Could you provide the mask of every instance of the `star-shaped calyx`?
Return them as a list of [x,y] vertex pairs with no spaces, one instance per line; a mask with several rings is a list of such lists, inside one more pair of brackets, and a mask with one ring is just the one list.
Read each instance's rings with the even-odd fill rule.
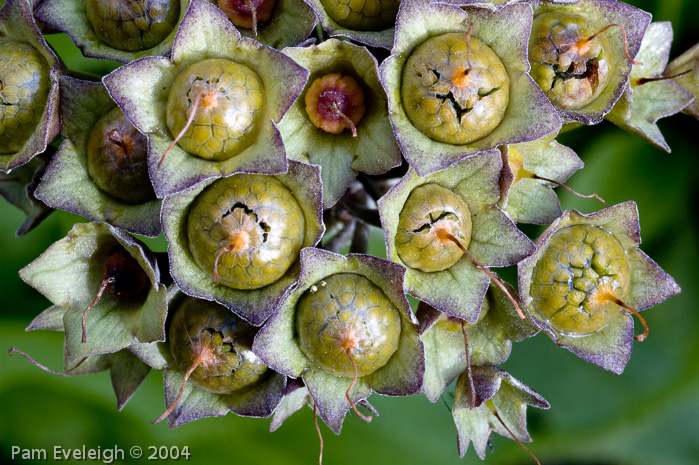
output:
[[299,270],[299,252],[302,248],[314,246],[323,234],[320,175],[318,167],[290,161],[288,173],[275,175],[255,175],[241,173],[222,179],[205,181],[179,193],[169,196],[164,200],[162,221],[165,235],[169,242],[168,252],[173,279],[187,294],[218,302],[226,306],[252,324],[260,325],[274,312],[282,296],[297,281]]
[[375,391],[381,394],[396,396],[414,394],[421,390],[424,368],[423,348],[418,338],[415,320],[402,290],[403,268],[393,263],[367,255],[353,255],[343,256],[320,250],[307,248],[301,252],[301,274],[298,285],[285,295],[278,312],[272,316],[258,334],[252,348],[270,368],[293,378],[302,378],[314,401],[320,416],[327,425],[335,425],[343,419],[347,411],[358,403]]
[[110,94],[136,127],[148,137],[150,149],[149,158],[149,171],[158,198],[177,192],[205,179],[230,175],[235,172],[277,173],[286,171],[287,167],[282,140],[276,125],[298,96],[309,73],[284,55],[251,39],[241,37],[221,10],[204,0],[193,0],[179,28],[170,58],[148,57],[129,64],[104,77],[104,82]]
[[[630,356],[633,340],[643,340],[648,334],[648,327],[638,312],[647,309],[680,292],[678,284],[654,262],[638,248],[641,242],[637,208],[635,202],[626,202],[589,215],[581,214],[575,210],[566,212],[548,228],[536,241],[537,251],[517,265],[520,295],[534,323],[558,345],[566,348],[585,360],[617,374],[622,372]],[[634,337],[633,315],[640,319],[646,331]]]
[[471,323],[477,320],[483,298],[491,281],[486,267],[512,265],[534,252],[534,245],[514,224],[497,205],[501,199],[500,184],[502,160],[499,150],[492,150],[461,161],[442,171],[421,177],[412,169],[380,200],[378,205],[386,241],[388,259],[406,266],[405,291],[443,312]]
[[288,48],[282,51],[311,72],[308,83],[279,126],[289,158],[320,165],[323,184],[323,202],[326,209],[335,204],[360,171],[372,175],[381,174],[400,164],[401,158],[388,118],[386,97],[379,81],[376,60],[367,49],[334,39],[330,39],[316,46]]
[[165,286],[160,283],[160,273],[154,256],[141,242],[123,231],[101,223],[77,223],[66,237],[53,244],[37,259],[19,272],[21,278],[44,295],[56,306],[66,308],[63,318],[65,331],[65,352],[72,364],[90,355],[112,353],[138,342],[146,343],[165,340],[164,325],[167,311]]
[[515,4],[495,10],[466,6],[462,7],[419,0],[409,0],[401,3],[396,31],[396,40],[390,56],[380,66],[381,79],[389,100],[389,114],[400,147],[406,159],[419,175],[424,175],[443,169],[457,161],[500,145],[535,140],[560,128],[560,121],[555,111],[528,74],[529,64],[526,53],[532,17],[531,5]]
[[667,22],[650,23],[642,42],[636,59],[643,64],[634,65],[629,75],[629,85],[610,113],[605,118],[628,132],[641,136],[660,149],[670,152],[670,148],[667,144],[656,123],[658,119],[676,114],[684,109],[694,100],[695,96],[668,76],[664,77],[673,36],[671,23]]
[[52,160],[37,189],[37,196],[50,206],[73,212],[94,220],[102,221],[138,234],[154,237],[160,233],[160,215],[161,201],[156,198],[148,173],[147,160],[148,144],[145,136],[137,131],[110,97],[103,85],[62,76],[61,106],[64,122],[62,133],[65,138]]

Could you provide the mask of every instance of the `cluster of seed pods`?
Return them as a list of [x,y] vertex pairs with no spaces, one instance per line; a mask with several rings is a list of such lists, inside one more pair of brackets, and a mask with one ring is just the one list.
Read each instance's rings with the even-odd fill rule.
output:
[[[166,407],[162,416],[173,428],[193,419],[228,413],[273,418],[273,428],[305,404],[337,434],[350,408],[366,422],[374,410],[367,400],[372,392],[396,396],[423,393],[434,403],[446,389],[454,389],[453,413],[462,457],[471,443],[482,459],[492,430],[521,443],[530,440],[525,419],[510,406],[549,408],[542,396],[498,367],[507,360],[513,343],[543,331],[557,344],[605,370],[622,373],[634,342],[644,340],[650,330],[639,313],[679,292],[676,282],[640,250],[639,217],[634,203],[606,206],[593,214],[562,211],[554,190],[583,165],[576,154],[554,140],[559,131],[607,119],[663,148],[664,141],[654,124],[659,116],[633,104],[651,82],[671,88],[673,114],[689,107],[698,91],[677,78],[696,71],[696,64],[663,80],[668,50],[646,38],[662,37],[667,24],[650,22],[649,14],[616,0],[512,0],[507,2],[412,0],[247,0],[217,1],[115,0],[44,0],[31,7],[27,0],[8,0],[0,14],[0,169],[35,169],[32,157],[51,158],[39,182],[26,190],[36,203],[77,213],[94,222],[77,227],[19,274],[54,304],[32,322],[30,329],[53,329],[62,318],[66,341],[65,374],[84,374],[98,357],[135,357],[144,370],[164,370]],[[74,78],[55,58],[37,26],[42,23],[69,35],[86,55],[125,63],[96,83]],[[387,260],[367,255],[371,228],[383,231]],[[134,234],[156,237],[162,232],[168,243],[168,254],[151,252]],[[517,266],[517,290],[489,268]],[[549,226],[534,242],[517,227],[522,222]],[[122,407],[140,383],[132,383],[118,400]],[[71,273],[55,272],[55,262],[67,263]],[[646,68],[641,60],[662,65],[662,69]],[[634,335],[634,317],[644,329]],[[420,302],[412,310],[405,295]]]

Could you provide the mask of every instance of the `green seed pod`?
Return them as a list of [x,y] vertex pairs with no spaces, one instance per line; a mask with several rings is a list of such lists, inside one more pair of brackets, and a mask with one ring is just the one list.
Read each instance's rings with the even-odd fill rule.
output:
[[502,62],[492,49],[477,39],[464,33],[448,33],[431,37],[414,49],[403,68],[401,88],[402,102],[407,116],[413,125],[433,140],[450,144],[463,145],[482,139],[492,132],[504,118],[509,101],[509,77]]
[[532,66],[531,75],[555,107],[564,110],[576,110],[584,107],[597,98],[607,86],[613,64],[610,60],[611,55],[606,52],[610,46],[604,35],[599,35],[589,40],[596,32],[590,28],[588,21],[583,16],[560,12],[540,14],[534,18],[529,45],[529,58]]
[[450,190],[434,183],[420,185],[411,192],[400,213],[397,233],[395,238],[397,252],[400,258],[407,266],[426,272],[442,271],[450,267],[460,259],[464,252],[455,243],[446,236],[451,235],[458,239],[466,249],[470,242],[472,225],[470,212],[468,206],[462,198]]
[[593,333],[604,327],[618,315],[622,308],[614,300],[624,301],[629,293],[631,276],[631,272],[629,260],[624,249],[616,237],[601,227],[579,224],[562,228],[553,235],[535,267],[532,279],[531,292],[535,311],[558,331],[565,335],[578,336]]
[[227,394],[253,386],[261,382],[268,372],[268,368],[250,349],[256,332],[255,328],[222,306],[212,302],[192,298],[188,298],[176,309],[168,334],[170,350],[180,371],[184,373],[197,363],[189,379],[201,388],[214,393]]
[[86,0],[85,5],[87,17],[99,39],[110,46],[120,50],[132,52],[145,50],[153,47],[160,43],[172,32],[176,25],[180,14],[180,0],[113,0],[109,1],[95,0]]
[[199,268],[214,276],[215,281],[232,288],[244,290],[257,289],[277,281],[297,259],[305,237],[305,218],[302,210],[292,192],[273,176],[241,174],[219,180],[208,187],[194,200],[187,217],[187,232],[190,251]]
[[119,107],[115,107],[100,119],[90,133],[87,149],[88,169],[90,175],[100,189],[112,196],[130,203],[139,204],[156,198],[148,173],[147,158],[147,138],[137,130],[126,117]]
[[15,42],[10,42],[0,45],[0,154],[11,154],[19,151],[34,132],[42,117],[48,98],[51,85],[48,63],[36,49],[28,44]]
[[306,291],[299,300],[296,313],[296,325],[300,348],[311,361],[322,369],[335,375],[350,378],[355,376],[354,363],[359,377],[369,375],[385,365],[398,348],[401,331],[401,317],[399,311],[379,287],[363,276],[351,273],[339,273],[328,277]]
[[[207,59],[194,63],[186,68],[176,77],[168,96],[166,111],[166,122],[174,138],[186,127],[187,129],[178,143],[185,151],[203,159],[221,161],[237,155],[255,141],[259,130],[264,103],[264,87],[257,73],[248,67],[230,60],[222,59]],[[189,118],[193,118],[190,125]]]
[[321,0],[322,5],[329,16],[341,26],[351,30],[366,31],[375,31],[385,29],[394,25],[400,4],[400,0]]

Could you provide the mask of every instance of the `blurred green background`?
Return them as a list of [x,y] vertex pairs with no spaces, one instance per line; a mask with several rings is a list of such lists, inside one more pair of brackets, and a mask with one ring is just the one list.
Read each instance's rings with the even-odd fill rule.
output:
[[[554,345],[544,334],[515,345],[504,369],[543,395],[551,403],[551,410],[528,409],[528,419],[533,442],[530,446],[543,464],[645,464],[687,465],[699,463],[699,329],[698,296],[699,236],[697,190],[699,122],[681,114],[659,122],[673,153],[667,154],[609,124],[581,128],[559,138],[578,153],[587,166],[567,183],[582,193],[597,192],[611,204],[635,199],[639,207],[643,240],[642,249],[677,280],[684,292],[644,313],[651,331],[644,343],[635,343],[633,355],[623,375],[617,376],[590,365]],[[108,373],[79,377],[56,376],[43,372],[20,357],[0,356],[0,461],[8,463],[12,446],[48,449],[50,458],[53,447],[122,448],[127,453],[132,446],[189,446],[192,463],[222,462],[248,464],[310,464],[318,461],[318,441],[310,408],[293,415],[277,432],[269,433],[269,420],[230,416],[196,421],[171,431],[165,423],[150,425],[164,410],[161,372],[152,372],[122,412],[118,412]],[[371,400],[382,415],[368,425],[350,414],[339,437],[321,425],[325,441],[324,464],[457,464],[481,462],[471,449],[463,460],[458,458],[455,429],[449,408],[453,399],[447,394],[434,405],[423,396],[391,398],[374,395]],[[4,351],[15,345],[57,371],[62,367],[62,334],[43,331],[25,333],[24,328],[50,303],[18,278],[17,272],[68,231],[79,216],[54,211],[40,226],[20,239],[13,236],[24,215],[5,202],[0,202],[0,296],[0,338]],[[699,41],[699,8],[694,0],[635,0],[631,3],[653,13],[654,21],[672,21],[675,33],[671,59]],[[71,69],[99,73],[111,70],[115,64],[82,58],[64,35],[49,38]],[[499,436],[491,436],[494,452],[487,455],[487,464],[526,464],[534,461],[513,442]],[[597,201],[576,198],[559,188],[563,209],[575,208],[588,214],[601,208]],[[148,241],[156,250],[165,251],[163,240]],[[377,254],[381,253],[382,240],[373,243]],[[527,228],[527,233],[538,234],[537,228]]]

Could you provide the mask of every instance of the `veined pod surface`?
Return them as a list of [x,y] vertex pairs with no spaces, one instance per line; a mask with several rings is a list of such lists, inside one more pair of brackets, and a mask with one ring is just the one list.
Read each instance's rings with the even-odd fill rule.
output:
[[502,62],[492,49],[476,38],[464,33],[449,33],[431,37],[413,50],[403,69],[401,89],[403,107],[413,125],[433,140],[451,144],[468,144],[489,135],[503,120],[509,101],[509,78]]
[[471,214],[467,205],[463,199],[452,191],[435,183],[428,183],[415,188],[410,194],[399,215],[398,229],[395,240],[397,252],[401,260],[408,266],[425,272],[440,271],[447,269],[460,259],[463,253],[457,245],[446,236],[450,234],[459,240],[466,249],[471,241]]
[[305,219],[303,212],[292,192],[273,176],[238,174],[214,183],[201,193],[192,204],[187,217],[187,231],[190,250],[197,264],[221,284],[236,289],[257,289],[274,282],[283,276],[297,257],[304,241]]
[[613,66],[609,52],[609,43],[604,35],[599,35],[589,40],[595,33],[584,16],[562,12],[548,12],[534,17],[529,45],[529,56],[532,67],[531,75],[556,108],[574,110],[583,108],[598,97],[608,84],[610,71]]
[[132,52],[145,50],[154,47],[165,39],[174,30],[180,15],[180,0],[86,0],[85,5],[87,17],[97,37],[105,43],[119,50]]
[[212,393],[226,394],[247,389],[260,383],[268,373],[268,369],[260,359],[252,352],[251,347],[256,329],[221,305],[211,302],[188,297],[176,308],[168,333],[168,339],[171,352],[176,364],[182,373],[187,372],[194,362],[199,362],[188,379],[198,386]]
[[177,75],[168,96],[166,111],[167,124],[174,138],[186,127],[184,134],[177,143],[186,151],[198,157],[209,160],[226,160],[238,154],[250,145],[257,136],[264,105],[264,87],[257,73],[245,65],[226,59],[211,58],[191,64]]
[[581,224],[568,226],[558,231],[552,236],[535,267],[532,280],[531,293],[535,311],[561,333],[573,336],[590,334],[602,328],[618,315],[622,308],[608,298],[609,294],[622,301],[628,296],[631,277],[630,264],[625,252],[618,239],[601,227]]
[[101,118],[92,130],[88,139],[87,156],[89,173],[99,188],[114,197],[133,204],[139,204],[156,198],[148,173],[147,158],[147,138],[137,130],[126,117],[119,107],[115,107]]
[[363,276],[351,273],[339,273],[327,277],[305,292],[298,301],[296,315],[296,326],[301,350],[317,366],[337,376],[351,378],[355,375],[354,364],[356,364],[358,377],[369,375],[385,365],[398,348],[401,329],[401,314],[380,288]]
[[20,150],[35,131],[44,111],[52,84],[49,75],[49,66],[44,57],[33,47],[27,43],[10,42],[0,45],[0,154],[11,154]]
[[395,22],[396,17],[400,4],[400,0],[320,0],[325,10],[330,17],[341,26],[349,29],[361,31],[374,31],[384,29],[392,26]]

